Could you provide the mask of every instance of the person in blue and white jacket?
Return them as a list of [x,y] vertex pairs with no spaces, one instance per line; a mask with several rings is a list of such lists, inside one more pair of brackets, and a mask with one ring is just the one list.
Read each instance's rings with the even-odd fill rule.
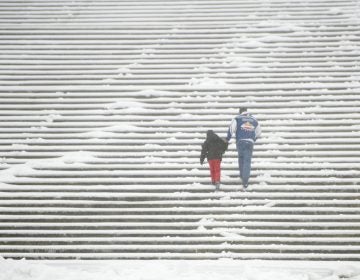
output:
[[239,111],[240,114],[232,120],[228,130],[226,140],[229,142],[234,135],[236,139],[236,143],[238,154],[238,162],[241,180],[244,188],[248,187],[251,170],[251,162],[254,144],[261,134],[261,129],[260,125],[256,119],[248,111],[247,113],[247,108],[240,108]]

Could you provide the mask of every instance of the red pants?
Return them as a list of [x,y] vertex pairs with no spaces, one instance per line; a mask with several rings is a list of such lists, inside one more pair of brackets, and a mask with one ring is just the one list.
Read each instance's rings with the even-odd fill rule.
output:
[[221,165],[221,160],[217,159],[212,159],[214,160],[208,160],[209,165],[210,169],[211,180],[213,182],[211,183],[220,182],[221,170],[220,163]]

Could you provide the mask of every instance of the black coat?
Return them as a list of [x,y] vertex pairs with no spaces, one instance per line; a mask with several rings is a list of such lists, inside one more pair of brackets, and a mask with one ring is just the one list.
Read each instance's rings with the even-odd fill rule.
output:
[[206,156],[207,160],[218,159],[222,160],[222,156],[227,149],[228,145],[226,141],[222,139],[216,134],[211,130],[210,129],[207,133],[207,137],[204,143],[202,144],[202,148],[200,158],[200,162],[202,165]]

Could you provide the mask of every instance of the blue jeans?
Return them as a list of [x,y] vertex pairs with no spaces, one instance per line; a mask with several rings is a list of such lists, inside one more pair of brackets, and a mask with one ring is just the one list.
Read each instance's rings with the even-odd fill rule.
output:
[[249,141],[243,141],[241,140],[237,142],[238,160],[239,169],[240,173],[240,177],[242,181],[243,185],[248,185],[251,169],[251,162],[253,150],[254,143],[253,143]]

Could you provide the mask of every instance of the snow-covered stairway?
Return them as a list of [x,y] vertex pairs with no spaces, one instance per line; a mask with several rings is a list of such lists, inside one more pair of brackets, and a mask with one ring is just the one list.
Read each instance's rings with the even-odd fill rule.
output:
[[[16,258],[151,259],[212,259],[225,257],[251,259],[360,260],[360,82],[360,2],[347,0],[216,0],[62,1],[40,0],[32,1],[2,0],[0,7],[0,256]],[[245,193],[240,186],[234,142],[224,158],[221,191],[216,193],[209,183],[208,167],[199,165],[200,147],[209,128],[224,136],[230,121],[236,114],[240,105],[248,106],[262,124],[263,136],[255,148],[251,185]]]

